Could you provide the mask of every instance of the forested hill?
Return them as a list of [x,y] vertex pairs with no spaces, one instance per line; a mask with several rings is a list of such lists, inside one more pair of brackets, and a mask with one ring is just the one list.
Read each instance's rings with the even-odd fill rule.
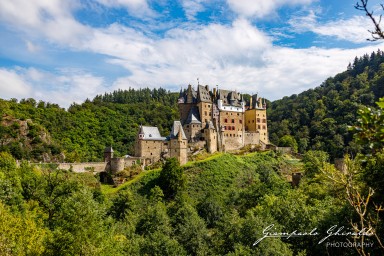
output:
[[268,114],[270,137],[271,142],[282,145],[293,145],[297,143],[299,152],[304,152],[310,149],[316,149],[329,152],[332,157],[340,157],[346,153],[350,153],[354,154],[360,147],[352,142],[352,136],[348,129],[348,125],[354,125],[357,119],[357,111],[361,105],[375,106],[375,102],[384,95],[384,53],[379,50],[369,55],[367,54],[359,58],[356,57],[353,64],[349,64],[347,70],[333,77],[328,79],[319,86],[314,89],[310,89],[302,93],[288,97],[272,102],[268,107]]
[[[65,162],[102,160],[104,148],[108,145],[112,145],[118,155],[133,154],[133,145],[139,124],[157,126],[163,135],[167,135],[170,131],[173,120],[178,119],[177,102],[178,93],[172,93],[163,89],[147,89],[131,90],[121,90],[96,96],[92,101],[87,100],[82,104],[72,104],[67,111],[55,104],[41,102],[37,102],[33,99],[24,99],[19,102],[15,99],[10,101],[0,100],[0,121],[6,118],[12,118],[16,120],[31,120],[37,125],[44,127],[52,138],[55,152],[51,152],[51,147],[41,147],[35,148],[27,147],[22,140],[8,140],[9,132],[0,122],[0,138],[2,142],[0,146],[0,151],[8,151],[17,159],[28,159],[36,161],[43,161],[42,156],[43,152],[49,155],[62,151],[65,156]],[[11,131],[15,134],[20,132],[16,128]]]
[[[133,154],[133,145],[139,124],[157,126],[162,135],[166,136],[169,132],[173,121],[179,118],[177,107],[178,92],[173,93],[163,89],[146,89],[139,89],[119,90],[102,95],[98,95],[92,100],[87,100],[82,104],[72,104],[67,111],[54,104],[28,99],[24,99],[19,102],[15,99],[10,101],[0,100],[0,151],[8,151],[16,158],[43,161],[43,154],[57,158],[65,157],[65,161],[96,161],[101,160],[105,146],[112,145],[118,155]],[[310,149],[326,150],[333,157],[339,157],[346,153],[354,153],[359,150],[359,146],[351,142],[353,137],[346,126],[355,124],[357,117],[357,111],[361,105],[369,105],[373,106],[375,101],[384,96],[384,54],[380,51],[355,59],[354,63],[349,65],[346,71],[326,80],[323,84],[316,88],[308,90],[298,95],[294,95],[269,103],[268,112],[270,139],[272,143],[282,146],[294,146],[298,143],[298,150],[302,153]],[[41,127],[50,138],[49,147],[42,142],[31,137],[33,133],[29,134],[31,143],[26,145],[21,128],[16,125],[5,127],[5,123],[19,123],[25,120],[29,120],[37,127]],[[11,121],[1,122],[6,119]]]

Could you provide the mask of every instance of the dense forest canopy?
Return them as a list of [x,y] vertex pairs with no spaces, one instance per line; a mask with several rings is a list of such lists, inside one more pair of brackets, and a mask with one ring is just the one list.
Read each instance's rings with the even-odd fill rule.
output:
[[281,138],[287,135],[291,136],[298,145],[298,150],[301,154],[310,149],[327,151],[333,157],[341,157],[347,153],[355,155],[361,148],[352,141],[352,136],[347,127],[355,124],[357,120],[357,110],[363,106],[374,106],[376,101],[384,95],[384,55],[382,51],[378,50],[370,55],[367,54],[359,58],[356,57],[353,63],[348,65],[348,69],[344,72],[336,75],[335,77],[329,78],[318,87],[306,91],[302,93],[271,102],[267,109],[269,123],[268,124],[271,142],[278,145],[282,143]]
[[[106,146],[112,145],[118,155],[133,154],[133,144],[140,124],[157,126],[162,134],[167,135],[170,131],[173,120],[178,118],[177,101],[178,93],[172,93],[163,89],[147,89],[131,90],[120,90],[96,96],[92,101],[87,100],[82,104],[73,104],[66,110],[54,104],[42,102],[37,102],[33,99],[23,99],[19,103],[15,100],[8,101],[0,100],[0,110],[3,120],[7,115],[17,120],[24,120],[31,119],[34,123],[43,126],[53,139],[55,148],[64,152],[66,161],[96,161],[102,158],[103,151]],[[17,140],[19,129],[15,127],[6,127],[3,123],[1,135],[4,141],[8,141],[9,131],[15,134],[16,139],[1,145],[1,149],[9,151],[18,159],[26,159],[43,160],[37,156],[34,152],[57,154],[46,147],[42,147],[29,149]]]

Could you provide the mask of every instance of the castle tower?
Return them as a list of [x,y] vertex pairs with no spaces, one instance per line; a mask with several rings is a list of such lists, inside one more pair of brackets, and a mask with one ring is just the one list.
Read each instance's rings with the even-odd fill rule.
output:
[[256,93],[256,95],[251,96],[250,103],[251,104],[248,109],[248,110],[245,111],[245,128],[246,132],[257,133],[259,133],[260,137],[260,142],[265,144],[269,144],[268,131],[267,123],[266,108],[265,99],[259,98]]
[[138,134],[136,138],[135,145],[135,157],[145,158],[148,163],[153,163],[159,160],[164,149],[164,144],[167,138],[162,137],[157,127],[145,126],[140,126]]
[[216,152],[218,149],[218,135],[212,121],[210,121],[206,123],[206,125],[204,131],[206,142],[206,146],[207,152],[212,153]]
[[113,154],[114,152],[111,145],[110,147],[106,147],[104,151],[104,161],[106,162],[110,162],[113,157]]
[[169,147],[169,156],[171,157],[175,157],[179,161],[181,165],[185,164],[187,161],[187,138],[184,132],[181,124],[180,121],[174,121],[174,122],[170,136]]

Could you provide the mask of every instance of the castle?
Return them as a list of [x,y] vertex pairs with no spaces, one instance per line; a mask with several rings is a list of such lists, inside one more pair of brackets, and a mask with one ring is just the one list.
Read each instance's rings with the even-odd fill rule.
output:
[[188,155],[196,148],[206,148],[207,152],[225,151],[236,150],[248,145],[258,146],[263,150],[269,143],[265,100],[255,95],[251,96],[247,104],[241,94],[235,91],[217,89],[209,90],[208,86],[198,85],[196,91],[190,84],[185,91],[181,90],[178,100],[178,106],[180,114],[180,121],[174,121],[170,134],[166,137],[162,137],[157,127],[145,126],[140,126],[135,143],[135,155],[126,157],[114,157],[112,146],[104,149],[104,162],[86,163],[60,163],[58,168],[67,170],[71,169],[75,172],[93,171],[102,173],[109,171],[113,173],[121,171],[130,166],[139,165],[143,167],[154,163],[165,158],[176,157],[181,164],[187,163]]
[[266,112],[266,105],[265,100],[255,95],[250,97],[247,105],[242,95],[236,91],[217,89],[210,90],[208,86],[198,85],[196,91],[190,84],[185,91],[181,90],[178,101],[178,106],[180,114],[180,121],[174,121],[170,135],[166,137],[161,136],[157,127],[144,126],[140,126],[135,145],[135,157],[145,160],[146,165],[167,157],[176,157],[182,165],[187,162],[187,157],[193,147],[204,148],[210,153],[239,149],[247,145],[259,145],[262,149],[269,143]]

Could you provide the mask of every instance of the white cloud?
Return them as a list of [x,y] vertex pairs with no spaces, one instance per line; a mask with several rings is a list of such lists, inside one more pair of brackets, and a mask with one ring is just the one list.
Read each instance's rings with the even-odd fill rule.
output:
[[0,69],[0,97],[5,99],[14,98],[29,97],[30,94],[32,90],[32,86],[30,84],[17,74],[15,70],[11,70],[5,69],[1,68],[3,69]]
[[40,49],[38,46],[27,40],[26,42],[27,50],[31,53],[35,53],[39,51]]
[[202,3],[204,1],[202,0],[182,0],[182,5],[184,9],[184,11],[186,15],[189,20],[193,20],[195,19],[195,15],[205,9]]
[[[377,45],[349,50],[312,48],[306,49],[293,49],[286,47],[278,47],[273,44],[272,38],[254,26],[245,18],[240,18],[228,25],[218,24],[183,26],[169,30],[161,37],[149,36],[134,29],[116,23],[104,28],[95,28],[83,25],[74,19],[72,13],[78,6],[63,1],[53,0],[24,1],[31,11],[26,14],[25,21],[23,14],[15,9],[16,3],[21,4],[21,0],[0,2],[0,19],[17,31],[24,31],[27,35],[24,41],[30,51],[36,50],[35,39],[42,36],[53,45],[60,44],[61,49],[70,49],[78,51],[79,55],[83,52],[101,54],[105,55],[108,63],[125,67],[128,75],[112,79],[111,85],[106,83],[107,79],[93,74],[89,71],[68,69],[50,72],[32,68],[24,69],[1,69],[0,78],[1,97],[31,97],[57,103],[66,107],[73,102],[81,102],[98,94],[118,88],[163,87],[171,89],[196,83],[196,78],[200,78],[201,84],[208,84],[212,87],[218,84],[221,88],[236,89],[241,92],[253,93],[258,92],[272,100],[317,86],[326,78],[344,70],[349,62],[355,57],[377,49]],[[356,18],[319,24],[316,15],[312,14],[295,20],[291,19],[291,25],[299,32],[312,30],[321,35],[344,37],[348,40],[357,40],[358,34],[344,33],[347,27],[354,28],[361,20]],[[238,13],[247,16],[261,17],[285,4],[308,4],[310,0],[301,0],[291,1],[275,0],[270,2],[265,1],[256,8],[250,4],[248,12],[239,9]],[[117,1],[109,1],[104,4],[123,4]],[[310,25],[302,25],[305,21]],[[247,3],[243,1],[237,5]]]
[[81,103],[88,97],[92,98],[98,94],[104,93],[106,89],[104,79],[82,71],[80,70],[59,70],[56,72],[49,72],[32,68],[21,68],[19,67],[13,70],[9,69],[0,69],[0,98],[6,99],[13,98],[32,98],[58,104],[63,107],[68,107],[72,102]]
[[315,0],[269,0],[265,1],[243,0],[227,0],[229,7],[235,12],[241,16],[246,17],[254,17],[259,18],[264,17],[274,12],[281,7],[285,5],[294,5],[309,4]]
[[[38,37],[42,36],[54,42],[71,46],[75,45],[79,40],[89,34],[89,28],[76,21],[72,16],[72,12],[76,9],[81,7],[74,1],[48,0],[35,0],[33,1],[17,0],[11,1],[0,1],[0,20],[4,21],[11,27],[22,31],[32,37]],[[21,11],[20,8],[21,8],[28,11]]]
[[288,23],[291,25],[295,32],[300,33],[310,31],[317,34],[321,36],[326,36],[335,37],[340,40],[344,40],[349,41],[355,43],[359,43],[366,42],[366,38],[372,38],[368,31],[370,28],[372,31],[372,25],[369,19],[365,17],[361,16],[354,16],[349,19],[345,19],[330,21],[323,23],[317,22],[318,18],[312,10],[307,16],[293,17]]
[[115,7],[113,8],[123,7],[127,8],[131,15],[139,17],[145,17],[145,16],[149,17],[153,17],[156,15],[154,11],[150,9],[146,0],[95,0],[99,3],[108,7]]

